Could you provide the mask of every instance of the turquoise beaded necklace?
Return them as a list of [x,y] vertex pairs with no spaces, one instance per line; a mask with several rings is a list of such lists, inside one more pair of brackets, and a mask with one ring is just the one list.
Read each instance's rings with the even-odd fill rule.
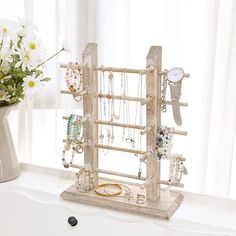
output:
[[[82,122],[78,122],[81,120],[82,116],[71,114],[69,117],[67,125],[67,130],[66,134],[67,134],[66,144],[64,145],[62,161],[65,168],[69,168],[69,167],[73,162],[75,154],[75,147],[84,141],[84,129]],[[68,164],[65,159],[66,151],[69,151],[71,147],[72,145],[72,155],[70,163]]]
[[83,135],[84,137],[83,130],[83,124],[76,121],[79,121],[82,117],[78,115],[71,114],[69,117],[69,119],[67,125],[67,139],[69,143],[73,145],[73,144],[77,144],[82,142],[83,140]]

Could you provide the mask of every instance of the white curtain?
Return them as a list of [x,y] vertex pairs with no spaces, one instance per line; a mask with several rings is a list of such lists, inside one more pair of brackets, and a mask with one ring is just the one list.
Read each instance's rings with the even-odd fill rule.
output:
[[[26,16],[34,21],[39,27],[39,31],[51,53],[60,47],[60,41],[65,38],[69,41],[73,52],[70,56],[63,54],[49,65],[49,74],[54,78],[43,94],[36,98],[34,102],[23,104],[20,113],[21,125],[19,131],[19,152],[22,160],[27,160],[37,164],[52,166],[60,166],[61,142],[65,132],[65,122],[61,120],[61,115],[81,111],[77,104],[69,98],[59,94],[59,90],[65,86],[63,79],[63,72],[59,68],[59,63],[71,60],[80,60],[82,51],[87,42],[98,42],[99,64],[126,67],[145,67],[145,59],[150,45],[159,45],[163,47],[163,68],[170,68],[176,66],[184,67],[185,72],[191,72],[191,78],[184,80],[181,100],[189,102],[189,107],[181,109],[183,121],[182,129],[188,131],[188,137],[176,137],[174,151],[183,153],[186,157],[189,175],[184,178],[186,190],[228,197],[236,198],[236,155],[235,151],[236,143],[235,139],[236,127],[236,81],[235,77],[236,49],[236,18],[236,2],[232,0],[144,0],[42,0],[9,0],[0,2],[0,14],[8,19],[17,15]],[[173,120],[170,107],[167,113],[162,115],[164,124],[173,126]]]

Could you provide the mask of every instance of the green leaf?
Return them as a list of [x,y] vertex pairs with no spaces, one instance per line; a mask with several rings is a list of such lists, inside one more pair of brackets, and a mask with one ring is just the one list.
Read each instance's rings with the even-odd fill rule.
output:
[[51,80],[52,79],[48,77],[46,77],[40,81],[47,82]]

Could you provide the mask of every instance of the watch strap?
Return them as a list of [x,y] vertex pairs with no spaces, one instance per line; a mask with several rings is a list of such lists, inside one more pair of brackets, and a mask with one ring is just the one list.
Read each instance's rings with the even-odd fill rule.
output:
[[179,103],[181,92],[181,81],[180,81],[176,83],[169,83],[170,87],[171,96],[172,104],[172,110],[174,119],[176,124],[180,126],[181,124],[182,126],[182,121],[180,111],[180,107]]

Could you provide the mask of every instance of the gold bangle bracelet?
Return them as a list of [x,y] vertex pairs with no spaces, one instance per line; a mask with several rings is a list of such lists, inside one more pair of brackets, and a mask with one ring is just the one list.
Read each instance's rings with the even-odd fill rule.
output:
[[[95,194],[99,194],[97,195],[108,197],[117,196],[121,194],[122,190],[121,186],[118,184],[109,183],[105,183],[103,184],[97,185],[97,186],[94,191],[97,193]],[[118,189],[118,191],[114,193],[110,194],[98,191],[98,189],[105,187],[110,187],[108,186],[113,187],[114,187]]]

